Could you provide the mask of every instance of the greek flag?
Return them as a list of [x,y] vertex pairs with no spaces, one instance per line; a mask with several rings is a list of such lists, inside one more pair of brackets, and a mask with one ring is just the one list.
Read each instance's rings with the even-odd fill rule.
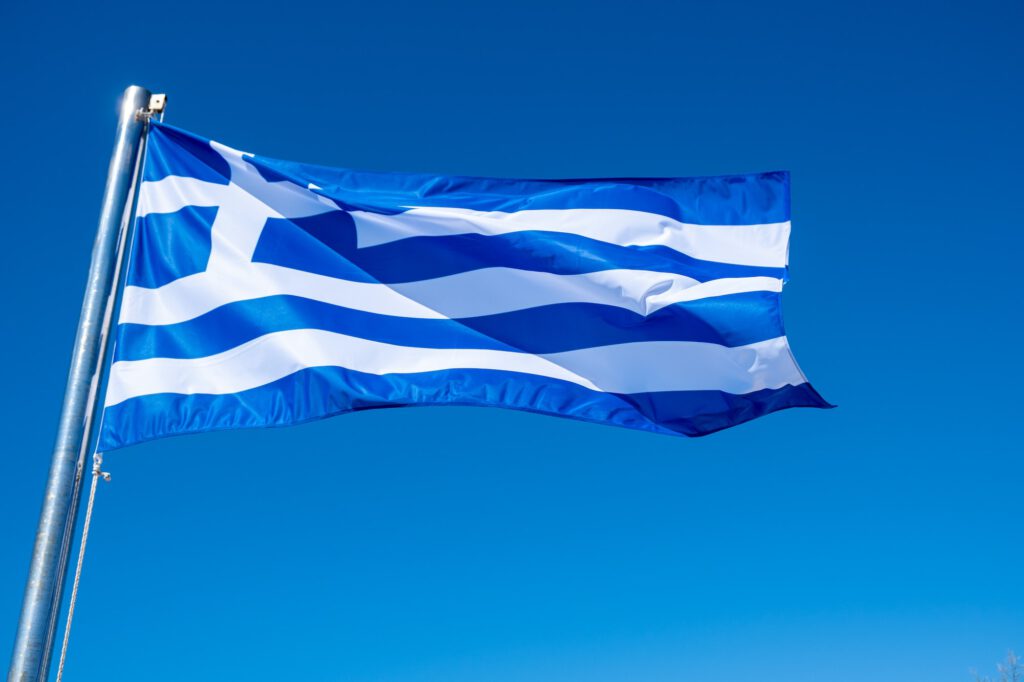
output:
[[154,123],[149,134],[105,392],[98,447],[108,450],[163,436],[221,429],[293,424],[362,409],[418,405],[470,405],[512,408],[668,434],[703,435],[785,407],[828,407],[807,381],[792,356],[781,318],[780,295],[787,276],[790,180],[785,172],[704,178],[532,180],[361,172],[282,161],[244,153],[168,125]]

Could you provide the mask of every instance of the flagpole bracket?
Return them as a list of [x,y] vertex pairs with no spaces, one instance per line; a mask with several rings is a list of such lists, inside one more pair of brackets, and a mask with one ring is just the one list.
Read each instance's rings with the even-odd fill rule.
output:
[[158,120],[162,121],[167,102],[167,95],[162,93],[160,94],[152,94],[146,107],[138,109],[135,116],[136,120],[142,122],[148,122],[155,116],[159,116]]

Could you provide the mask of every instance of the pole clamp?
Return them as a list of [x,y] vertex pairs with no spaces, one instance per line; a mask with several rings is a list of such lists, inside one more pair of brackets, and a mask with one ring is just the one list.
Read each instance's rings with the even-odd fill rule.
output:
[[93,475],[97,477],[103,478],[103,481],[110,482],[111,478],[110,474],[102,470],[102,466],[103,460],[102,453],[95,453],[93,459],[94,463],[93,468]]
[[152,94],[146,107],[139,109],[136,113],[136,120],[148,122],[154,115],[158,115],[161,120],[167,104],[167,94]]

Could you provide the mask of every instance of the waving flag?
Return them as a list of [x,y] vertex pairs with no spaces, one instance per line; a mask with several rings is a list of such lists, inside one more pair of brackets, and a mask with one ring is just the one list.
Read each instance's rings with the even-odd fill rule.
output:
[[173,127],[154,123],[149,139],[105,399],[99,446],[103,451],[162,436],[219,429],[293,424],[359,409],[414,405],[474,405],[513,408],[669,434],[703,435],[785,407],[828,405],[807,382],[791,353],[781,319],[780,296],[786,276],[790,226],[788,173],[704,178],[541,181],[359,172],[274,160],[240,152]]

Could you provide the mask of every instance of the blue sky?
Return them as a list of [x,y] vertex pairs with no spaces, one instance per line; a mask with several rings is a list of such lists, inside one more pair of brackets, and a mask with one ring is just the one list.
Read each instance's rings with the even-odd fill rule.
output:
[[967,682],[971,666],[988,671],[1010,646],[1024,649],[1022,478],[1020,255],[1022,251],[1024,8],[1019,2],[533,3],[216,3],[187,1],[170,4],[4,4],[0,11],[3,236],[0,269],[6,309],[0,342],[7,367],[0,401],[6,456],[0,515],[0,641],[12,642],[109,154],[117,96],[131,82],[170,94],[168,122],[267,156],[367,169],[532,177],[699,175],[782,169],[793,171],[792,278],[785,295],[787,330],[804,369],[837,411],[791,410],[703,439],[684,440],[494,409],[438,408],[365,412],[294,428],[191,436],[138,446],[107,456],[114,481],[101,489],[68,666],[76,677],[112,680],[547,681],[763,679]]

